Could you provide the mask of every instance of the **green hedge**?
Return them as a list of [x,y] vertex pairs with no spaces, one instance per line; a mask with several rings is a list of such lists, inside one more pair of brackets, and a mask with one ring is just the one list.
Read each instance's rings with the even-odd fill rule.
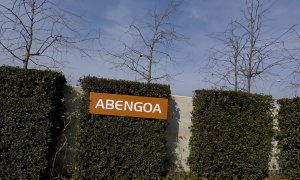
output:
[[279,141],[279,147],[280,151],[279,158],[279,164],[282,175],[289,177],[293,179],[300,179],[300,97],[292,99],[282,99],[278,101],[279,106],[280,104],[280,109],[278,113],[278,119],[280,132]]
[[196,90],[194,95],[193,102],[194,108],[192,114],[192,125],[191,129],[192,135],[190,141],[190,154],[188,161],[190,165],[191,175],[196,179],[202,178],[215,179],[261,179],[267,176],[269,158],[271,150],[272,128],[272,116],[271,118],[272,99],[268,96],[256,95],[240,92],[209,90]]
[[170,87],[166,85],[154,84],[147,84],[127,81],[103,79],[94,77],[86,77],[81,80],[81,84],[84,92],[80,123],[80,131],[78,140],[76,175],[77,179],[131,179],[156,178],[164,175],[164,165],[166,157],[165,132],[166,124],[166,120],[158,120],[139,118],[98,115],[92,115],[88,113],[88,106],[89,102],[88,97],[90,92],[134,95],[165,98],[169,98],[170,94]]
[[0,154],[0,178],[11,179],[37,179],[49,176],[49,162],[51,155],[52,148],[55,143],[54,138],[58,132],[61,121],[63,91],[66,81],[63,75],[60,73],[50,71],[28,70],[12,67],[2,66],[0,69]]

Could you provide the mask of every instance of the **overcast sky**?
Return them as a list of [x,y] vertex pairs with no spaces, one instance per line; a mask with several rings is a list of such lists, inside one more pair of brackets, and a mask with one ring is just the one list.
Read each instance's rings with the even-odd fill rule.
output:
[[[241,11],[245,6],[245,0],[185,0],[172,20],[175,25],[177,31],[184,35],[189,40],[186,42],[179,42],[176,44],[174,54],[178,63],[175,66],[169,67],[174,74],[177,74],[171,82],[159,81],[157,82],[168,83],[171,85],[172,94],[184,96],[192,96],[194,89],[210,88],[212,86],[204,80],[207,76],[200,68],[207,62],[209,49],[218,45],[219,42],[209,36],[213,33],[225,31],[227,25],[231,20],[238,19],[241,15]],[[85,31],[95,33],[100,33],[100,42],[93,45],[93,48],[112,48],[117,47],[116,40],[122,38],[126,40],[125,28],[132,22],[142,22],[147,19],[147,12],[155,8],[164,9],[170,0],[62,0],[56,0],[60,7],[76,14],[80,16],[82,20],[79,24]],[[70,54],[64,58],[65,62],[65,66],[60,69],[68,78],[71,84],[78,84],[77,79],[84,75],[90,75],[109,78],[135,80],[135,75],[128,73],[124,73],[123,71],[112,69],[112,65],[108,61],[110,59],[99,52],[94,52],[91,58],[85,58],[75,54]],[[271,30],[267,35],[283,32],[292,25],[300,23],[300,0],[268,0],[266,5],[271,7],[267,15],[266,27]],[[288,97],[292,96],[296,93],[285,84],[286,79],[276,83],[276,80],[284,78],[279,76],[275,77],[270,76],[262,80],[257,79],[254,83],[254,92],[267,94],[272,93],[275,98]],[[300,26],[296,28],[300,33]]]

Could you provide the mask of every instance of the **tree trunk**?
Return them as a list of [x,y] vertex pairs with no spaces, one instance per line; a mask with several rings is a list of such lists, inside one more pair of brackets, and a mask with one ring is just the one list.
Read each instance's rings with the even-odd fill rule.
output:
[[23,67],[24,69],[28,69],[28,61],[25,61],[24,59],[23,63]]
[[251,47],[250,55],[248,61],[248,65],[247,80],[247,92],[250,93],[251,91],[251,85],[252,71],[252,53],[253,51]]
[[234,91],[237,91],[238,89],[238,74],[237,61],[237,57],[235,57],[235,61],[234,64],[235,62],[234,67],[234,82],[235,80],[234,85]]
[[152,77],[152,71],[153,57],[153,49],[154,45],[153,44],[150,48],[149,60],[148,58],[149,62],[148,69],[148,73],[147,82],[148,84],[151,83]]
[[247,92],[250,93],[251,91],[251,77],[249,77],[251,76],[247,77]]
[[30,51],[29,53],[30,50],[29,49],[25,50],[27,51],[24,59],[23,60],[23,67],[24,69],[28,69],[28,65],[30,57],[29,55]]
[[151,83],[152,77],[152,60],[149,60],[149,65],[148,70],[149,72],[148,73],[147,82],[148,84]]

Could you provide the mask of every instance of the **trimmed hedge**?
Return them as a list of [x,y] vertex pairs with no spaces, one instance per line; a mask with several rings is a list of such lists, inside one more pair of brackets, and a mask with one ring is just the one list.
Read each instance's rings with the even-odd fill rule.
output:
[[51,156],[52,147],[55,143],[54,138],[59,131],[59,127],[61,122],[63,90],[66,82],[65,77],[60,73],[50,71],[28,70],[12,67],[2,66],[0,69],[0,153],[0,178],[11,179],[39,179],[45,177],[47,178],[49,174],[49,160]]
[[192,177],[196,179],[204,178],[213,179],[261,179],[267,176],[268,170],[268,164],[271,151],[272,125],[271,109],[273,108],[272,103],[272,98],[269,96],[256,95],[240,92],[209,90],[196,90],[194,95],[193,102],[194,108],[192,114],[192,125],[191,130],[192,134],[189,145],[190,147],[190,155],[188,159]]
[[283,176],[289,177],[293,179],[300,179],[300,97],[292,99],[282,99],[277,101],[280,107],[278,114],[278,118],[280,134],[279,139],[279,146],[278,146],[280,150],[279,159],[280,170]]
[[78,140],[76,174],[76,178],[81,179],[135,179],[156,178],[161,176],[165,173],[164,165],[166,157],[165,132],[166,124],[166,120],[158,120],[139,118],[124,117],[100,115],[92,115],[88,113],[89,93],[92,92],[120,94],[165,98],[169,98],[170,94],[170,89],[169,85],[149,84],[118,80],[112,80],[93,77],[86,77],[81,80],[81,84],[84,92],[83,101],[81,112],[80,125],[80,132]]

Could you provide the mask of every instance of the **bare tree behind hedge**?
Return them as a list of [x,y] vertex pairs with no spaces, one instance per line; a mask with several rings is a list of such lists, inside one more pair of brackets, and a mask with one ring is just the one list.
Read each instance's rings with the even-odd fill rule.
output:
[[65,53],[70,49],[77,50],[82,53],[86,53],[85,48],[80,48],[77,44],[90,39],[82,36],[72,23],[71,13],[68,13],[58,7],[50,0],[11,0],[4,2],[0,2],[0,47],[3,51],[5,55],[13,60],[17,60],[23,63],[23,68],[27,69],[30,63],[40,66],[48,67],[57,65],[60,61],[61,53]]
[[130,38],[130,42],[126,41],[122,41],[123,50],[119,51],[108,50],[107,54],[113,58],[114,58],[112,62],[115,68],[123,69],[132,72],[136,73],[141,80],[145,80],[149,83],[156,80],[163,79],[167,79],[171,77],[170,73],[164,72],[158,72],[163,63],[171,63],[175,60],[171,53],[173,47],[175,42],[183,40],[183,35],[179,33],[175,30],[175,26],[172,24],[171,19],[176,12],[182,1],[177,1],[173,0],[168,5],[166,9],[161,12],[155,9],[149,13],[149,21],[145,22],[137,22],[130,24],[126,35]]
[[293,89],[293,96],[297,97],[298,95],[299,97],[300,83],[300,59],[299,46],[298,44],[300,40],[300,36],[298,31],[295,29],[293,29],[293,33],[294,32],[290,38],[289,39],[289,43],[284,44],[286,45],[285,50],[286,54],[285,58],[289,60],[291,63],[291,65],[287,67],[287,68],[289,72],[287,76],[287,77],[284,78],[284,81],[290,85],[290,89]]
[[[266,12],[270,9],[265,8],[262,0],[247,0],[245,9],[241,20],[237,20],[230,23],[229,31],[225,31],[223,35],[226,38],[221,38],[225,48],[220,50],[215,48],[210,59],[213,69],[220,66],[223,71],[216,75],[222,80],[230,83],[228,84],[234,85],[234,90],[238,90],[239,82],[246,83],[241,85],[242,88],[245,84],[245,90],[250,93],[251,91],[253,80],[257,78],[263,78],[264,75],[272,70],[277,66],[278,67],[285,63],[282,54],[284,47],[283,48],[284,41],[283,36],[293,28],[293,26],[287,30],[287,31],[276,37],[266,38],[268,31],[265,31],[265,20]],[[227,75],[233,75],[233,78]]]
[[[244,88],[244,84],[241,80],[241,74],[240,70],[241,60],[240,56],[245,45],[243,41],[243,35],[240,35],[237,33],[238,29],[236,22],[231,21],[227,28],[224,32],[220,33],[214,33],[213,38],[217,39],[222,44],[223,48],[211,48],[211,52],[209,57],[209,61],[206,67],[208,67],[209,71],[209,76],[207,80],[211,83],[216,87],[226,88],[230,89],[234,89],[236,91]],[[213,80],[217,79],[217,81]]]

